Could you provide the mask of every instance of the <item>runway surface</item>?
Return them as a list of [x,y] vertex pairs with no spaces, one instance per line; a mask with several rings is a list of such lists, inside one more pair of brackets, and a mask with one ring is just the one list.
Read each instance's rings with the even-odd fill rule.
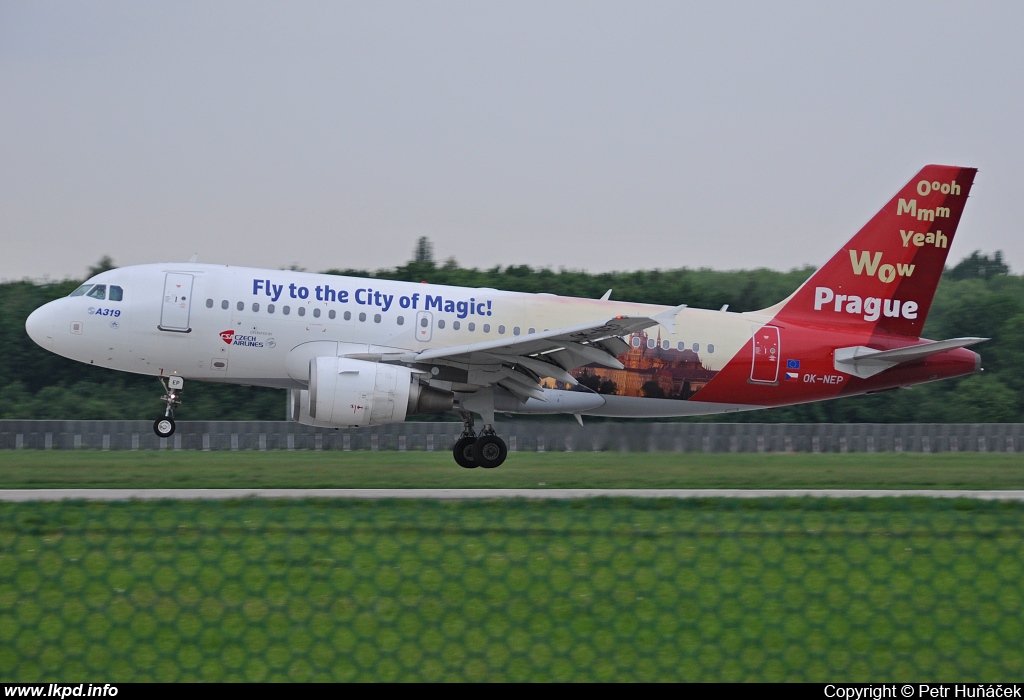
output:
[[520,498],[524,499],[559,500],[606,497],[693,499],[698,498],[761,498],[784,497],[848,498],[913,497],[1024,501],[1024,490],[854,490],[832,489],[25,489],[21,490],[0,490],[0,501],[13,502],[75,500],[98,501],[157,500],[165,499],[184,500],[218,500],[250,498],[300,499],[305,498],[473,500]]

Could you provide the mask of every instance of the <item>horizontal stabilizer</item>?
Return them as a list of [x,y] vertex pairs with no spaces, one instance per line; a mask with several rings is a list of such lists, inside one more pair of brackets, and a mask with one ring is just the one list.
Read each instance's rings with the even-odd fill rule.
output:
[[865,379],[875,375],[898,364],[922,359],[931,355],[969,346],[989,339],[986,338],[965,337],[933,342],[889,350],[879,350],[861,346],[856,346],[836,349],[834,355],[834,366],[836,370]]

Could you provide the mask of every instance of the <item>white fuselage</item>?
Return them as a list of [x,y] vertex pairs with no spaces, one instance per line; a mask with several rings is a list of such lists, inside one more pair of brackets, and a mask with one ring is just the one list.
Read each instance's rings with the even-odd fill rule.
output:
[[[456,346],[522,335],[620,316],[651,316],[667,308],[653,305],[371,279],[193,263],[136,265],[104,272],[88,282],[123,288],[121,301],[74,296],[56,300],[35,311],[26,325],[35,342],[61,355],[93,365],[142,374],[303,390],[308,384],[310,358],[325,355],[351,355]],[[719,370],[750,340],[752,327],[766,320],[758,314],[738,314],[685,308],[676,318],[674,333],[657,326],[643,342],[659,348],[700,351],[701,362],[710,370]],[[728,410],[720,404],[699,405],[686,401],[655,401],[656,409],[640,406],[647,400],[617,396],[619,406],[583,411],[603,415],[687,415]],[[473,391],[472,386],[438,380],[430,382],[453,391]],[[537,412],[564,412],[565,406],[535,406]]]

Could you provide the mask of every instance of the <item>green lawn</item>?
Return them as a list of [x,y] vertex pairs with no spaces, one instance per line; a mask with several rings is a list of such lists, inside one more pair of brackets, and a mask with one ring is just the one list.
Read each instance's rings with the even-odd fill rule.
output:
[[1024,507],[1019,503],[905,499],[757,499],[432,502],[321,500],[0,504],[0,677],[9,682],[240,680],[512,680],[631,681],[635,680],[864,681],[921,678],[934,682],[1005,681],[1024,674]]
[[477,488],[547,488],[922,488],[1024,489],[1024,454],[989,453],[759,454],[647,453],[512,453],[502,468],[465,470],[455,465],[449,452],[189,452],[5,451],[0,454],[0,488],[87,487],[212,487]]

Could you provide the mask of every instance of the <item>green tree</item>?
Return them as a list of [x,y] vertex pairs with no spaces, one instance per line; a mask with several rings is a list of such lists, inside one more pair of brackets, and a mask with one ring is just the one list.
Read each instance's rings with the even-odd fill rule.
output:
[[975,279],[989,279],[997,275],[1005,275],[1009,273],[1009,267],[1003,262],[1002,251],[996,251],[992,257],[982,254],[980,250],[975,250],[974,252],[951,269],[947,270],[944,274],[954,280]]
[[116,268],[112,259],[109,255],[105,255],[94,265],[89,267],[88,270],[87,279],[106,271],[114,269]]
[[434,263],[433,254],[433,245],[427,237],[420,237],[417,242],[414,252],[413,262],[420,264]]
[[960,381],[954,392],[950,392],[950,400],[944,412],[946,421],[968,423],[994,423],[1015,422],[1019,420],[1019,413],[1016,394],[995,376],[978,374],[966,378]]
[[[976,252],[943,274],[923,335],[937,339],[974,335],[992,339],[973,348],[982,354],[986,374],[859,397],[728,415],[729,421],[780,422],[868,422],[1024,420],[1024,294],[1024,277],[1010,274],[999,252],[990,256]],[[516,265],[486,269],[463,268],[452,258],[439,267],[433,258],[433,246],[425,236],[417,241],[410,261],[395,268],[375,271],[333,270],[332,274],[535,292],[596,299],[613,288],[613,299],[716,309],[727,303],[733,312],[766,308],[789,296],[813,271],[810,267],[781,272],[764,269],[727,272],[688,268],[599,273]],[[25,320],[34,308],[71,292],[81,282],[70,280],[39,285],[28,281],[0,283],[0,398],[0,418],[152,418],[160,413],[160,386],[153,377],[118,373],[67,360],[36,346],[24,331]],[[180,419],[282,419],[286,396],[283,390],[188,382]],[[615,392],[614,384],[586,374],[581,383],[603,393]],[[89,270],[91,275],[114,265],[107,255]],[[709,416],[695,420],[719,421],[723,416]]]

